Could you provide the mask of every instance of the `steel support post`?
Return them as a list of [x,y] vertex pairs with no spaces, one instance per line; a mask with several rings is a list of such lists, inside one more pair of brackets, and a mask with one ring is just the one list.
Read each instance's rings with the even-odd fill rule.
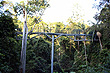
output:
[[52,44],[51,57],[51,73],[53,73],[53,64],[54,52],[54,35],[52,35]]

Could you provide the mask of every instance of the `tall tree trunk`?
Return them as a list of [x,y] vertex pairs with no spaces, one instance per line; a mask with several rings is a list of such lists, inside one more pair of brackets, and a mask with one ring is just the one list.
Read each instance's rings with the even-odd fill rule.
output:
[[101,49],[102,51],[102,45],[100,37],[99,36],[99,41]]
[[87,58],[86,49],[85,40],[84,42],[85,54],[86,64],[87,66]]
[[70,49],[69,50],[71,54],[71,49],[72,45],[71,42],[71,38],[70,41]]
[[[78,52],[79,50],[79,41],[78,42]],[[77,39],[79,40],[79,38]]]
[[97,36],[98,36],[101,49],[102,51],[102,46],[100,37],[102,36],[100,32],[97,32]]
[[25,18],[24,22],[23,33],[22,44],[21,57],[20,62],[21,60],[20,73],[25,73],[26,59],[26,52],[27,40],[28,32],[27,21],[26,23],[27,19],[27,13],[26,9],[27,1],[25,3],[25,9],[23,10],[24,16],[24,20]]

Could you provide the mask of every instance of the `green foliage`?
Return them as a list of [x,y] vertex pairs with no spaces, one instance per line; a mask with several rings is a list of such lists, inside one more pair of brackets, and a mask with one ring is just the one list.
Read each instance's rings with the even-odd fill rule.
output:
[[71,61],[69,56],[65,54],[61,56],[61,58],[60,62],[61,66],[64,70],[64,71],[69,70],[69,69],[71,66]]
[[49,68],[50,70],[50,54],[51,46],[50,45],[52,44],[50,44],[43,39],[44,38],[40,38],[38,39],[34,39],[30,40],[28,45],[27,48],[27,61],[26,68],[26,72],[28,73],[32,72],[30,73],[37,73],[35,72],[40,73],[38,72],[43,73],[49,73],[50,72]]
[[110,48],[110,39],[107,38],[110,38],[109,35],[110,37],[110,24],[109,26],[110,22],[110,16],[109,18],[110,14],[109,15],[110,11],[110,6],[106,4],[102,10],[101,9],[100,15],[96,15],[95,17],[98,22],[100,22],[100,24],[95,26],[95,29],[98,31],[100,31],[102,35],[101,39],[102,39],[103,48],[107,48],[110,49],[109,46]]
[[16,26],[14,25],[13,20],[10,16],[7,16],[3,14],[0,16],[0,34],[2,34],[0,40],[0,71],[4,73],[12,73],[10,72],[18,73],[19,66],[20,62],[19,63],[20,51],[20,43],[16,41],[14,37],[15,35],[15,30]]
[[30,0],[28,1],[26,7],[24,1],[20,1],[22,2],[16,4],[14,7],[14,11],[17,12],[17,15],[25,14],[23,12],[25,8],[25,6],[28,14],[28,15],[35,16],[36,13],[40,14],[38,16],[42,14],[42,10],[49,6],[50,5],[46,2],[48,1],[42,0]]
[[2,36],[0,37],[5,38],[6,36],[13,37],[14,37],[15,34],[14,34],[16,26],[14,25],[13,20],[10,16],[5,16],[5,14],[2,14],[0,17],[0,31],[1,29],[0,34],[2,34]]

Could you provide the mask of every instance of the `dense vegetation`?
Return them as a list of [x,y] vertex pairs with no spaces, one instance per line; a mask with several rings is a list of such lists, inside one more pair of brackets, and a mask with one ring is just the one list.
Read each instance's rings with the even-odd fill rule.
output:
[[0,33],[2,34],[0,40],[0,71],[5,73],[10,72],[8,73],[12,72],[16,72],[15,73],[19,71],[18,68],[19,70],[19,64],[20,64],[19,60],[20,56],[20,47],[21,49],[20,45],[21,46],[18,41],[16,41],[15,36],[14,32],[15,34],[15,28],[18,27],[14,25],[12,17],[8,16],[4,15],[6,14],[1,14],[3,15],[0,15]]
[[[98,8],[104,5],[99,14],[96,14],[94,18],[96,19],[98,23],[93,25],[94,26],[87,26],[89,25],[83,23],[83,21],[74,21],[74,23],[72,18],[69,18],[68,20],[69,24],[66,26],[61,22],[50,23],[48,24],[42,21],[39,23],[37,23],[39,17],[37,18],[33,16],[34,12],[30,11],[28,15],[28,19],[27,22],[29,30],[31,30],[34,23],[35,24],[36,22],[36,26],[33,32],[44,32],[63,33],[69,33],[78,34],[80,30],[83,33],[89,34],[94,32],[92,31],[95,31],[94,38],[99,39],[97,35],[96,37],[96,31],[100,32],[102,36],[101,37],[102,49],[101,51],[99,40],[98,41],[84,42],[84,41],[80,42],[76,42],[64,36],[62,36],[55,40],[54,44],[55,42],[54,49],[55,47],[54,54],[54,72],[67,72],[86,73],[110,73],[110,16],[110,8],[109,1],[107,0],[106,2],[104,1],[106,0],[102,1]],[[15,7],[10,9],[13,9],[15,12],[15,14],[7,10],[3,12],[2,9],[5,5],[9,4],[10,6],[10,3],[3,1],[5,2],[2,1],[0,5],[1,10],[0,11],[0,35],[1,33],[0,40],[0,73],[19,73],[20,59],[20,57],[22,42],[21,40],[17,40],[15,34],[17,32],[21,32],[23,28],[23,22],[18,19],[17,16],[21,14],[22,14],[22,9],[23,4],[16,4],[19,6],[12,6]],[[51,67],[51,39],[50,39],[44,35],[37,35],[39,36],[33,35],[29,35],[28,38],[29,40],[27,41],[26,60],[26,73],[50,73]],[[38,9],[45,8],[43,7],[45,3],[36,2],[36,5],[40,3],[41,4],[41,8]],[[87,49],[86,52],[87,56],[86,58],[85,55],[85,48],[84,43],[85,43]],[[17,12],[17,8],[21,7],[21,10]],[[30,5],[32,5],[33,2],[30,1]],[[30,38],[34,37],[32,36],[36,36],[35,38],[31,39]],[[22,35],[19,35],[19,37],[22,37]],[[90,39],[92,39],[91,37],[87,37]],[[87,65],[86,63],[86,59],[87,57]],[[30,10],[33,8],[29,8]],[[79,38],[81,37],[77,37],[77,39]],[[17,30],[17,31],[15,30],[16,28]]]

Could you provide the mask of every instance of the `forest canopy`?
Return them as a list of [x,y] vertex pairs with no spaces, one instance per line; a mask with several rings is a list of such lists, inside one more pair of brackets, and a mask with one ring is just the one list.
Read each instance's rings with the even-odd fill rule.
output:
[[[27,12],[27,20],[26,20],[29,33],[34,32],[56,33],[75,34],[93,34],[93,37],[87,37],[87,39],[93,39],[93,41],[75,41],[71,39],[70,38],[75,38],[73,37],[71,36],[69,39],[68,37],[62,36],[54,40],[54,51],[53,72],[55,73],[59,72],[66,73],[64,72],[87,73],[110,73],[110,1],[108,0],[101,0],[97,8],[101,8],[100,12],[93,16],[97,21],[96,25],[95,22],[92,26],[88,26],[90,25],[84,23],[83,20],[78,21],[74,21],[74,19],[78,19],[76,18],[81,16],[78,14],[72,17],[76,17],[73,19],[68,17],[68,24],[66,25],[62,22],[58,22],[48,23],[44,22],[41,17],[45,11],[45,9],[49,7],[48,1],[42,0],[30,0],[26,3],[29,5],[25,5],[23,0],[19,3],[13,4],[11,2],[2,0],[0,3],[0,34],[1,32],[0,41],[0,73],[19,73],[21,64],[20,60],[21,56],[22,40],[23,35],[21,34],[20,34],[16,36],[16,32],[23,32],[23,27],[25,23],[19,19],[19,15],[20,16],[25,19],[25,9]],[[50,73],[51,71],[51,54],[52,40],[47,37],[48,36],[37,34],[39,35],[32,34],[28,34],[27,38],[26,55],[26,68],[25,72],[28,73]],[[76,39],[78,40],[85,37],[78,36]],[[5,9],[4,11],[4,7],[8,7]],[[94,39],[98,39],[95,42]],[[55,35],[54,37],[59,37]]]

